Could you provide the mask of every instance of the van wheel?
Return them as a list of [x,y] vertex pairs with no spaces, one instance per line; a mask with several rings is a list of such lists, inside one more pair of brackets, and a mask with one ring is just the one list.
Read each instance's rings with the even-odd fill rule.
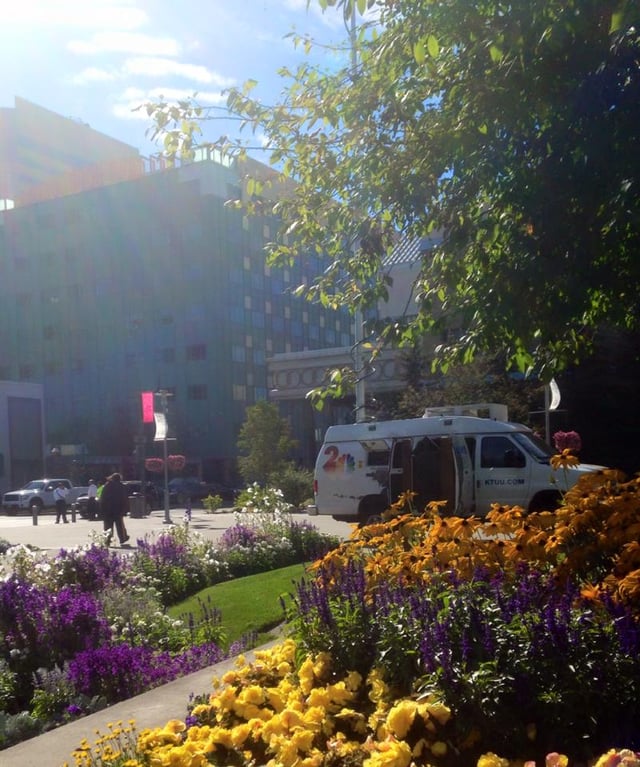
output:
[[546,511],[555,511],[561,503],[562,497],[557,491],[545,491],[537,494],[532,500],[529,505],[528,510],[531,513]]
[[383,521],[381,515],[370,515],[369,517],[360,520],[357,527],[361,528],[369,525],[381,523]]
[[363,499],[360,506],[358,516],[358,526],[361,527],[372,524],[376,524],[382,522],[382,515],[388,505],[385,499],[374,496]]

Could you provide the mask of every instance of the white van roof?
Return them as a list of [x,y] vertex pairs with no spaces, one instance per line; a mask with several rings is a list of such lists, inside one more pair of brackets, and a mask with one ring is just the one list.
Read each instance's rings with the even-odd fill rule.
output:
[[523,425],[470,416],[452,416],[444,415],[417,418],[330,426],[325,435],[324,443],[331,442],[358,441],[363,442],[379,439],[388,439],[426,435],[469,434],[520,432],[530,432],[531,430]]

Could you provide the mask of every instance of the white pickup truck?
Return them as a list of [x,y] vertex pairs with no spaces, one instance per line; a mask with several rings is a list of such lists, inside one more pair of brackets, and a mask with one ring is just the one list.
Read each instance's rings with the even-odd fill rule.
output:
[[1,505],[8,515],[14,516],[23,511],[28,511],[35,505],[38,509],[38,513],[55,507],[53,491],[61,482],[68,491],[66,500],[68,504],[74,503],[78,497],[86,492],[87,488],[74,486],[70,480],[65,478],[45,478],[30,481],[20,489],[4,494]]

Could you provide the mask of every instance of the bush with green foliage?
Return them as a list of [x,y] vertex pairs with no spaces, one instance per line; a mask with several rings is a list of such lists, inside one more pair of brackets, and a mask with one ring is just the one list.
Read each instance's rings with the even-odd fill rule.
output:
[[303,508],[313,497],[313,472],[307,469],[297,467],[292,463],[288,463],[276,474],[272,474],[269,478],[268,483],[280,489],[282,493],[284,500],[296,508]]

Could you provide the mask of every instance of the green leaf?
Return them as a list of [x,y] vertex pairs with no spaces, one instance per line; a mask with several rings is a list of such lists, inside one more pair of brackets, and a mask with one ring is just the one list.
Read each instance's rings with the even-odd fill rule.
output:
[[622,11],[618,11],[611,14],[611,22],[609,31],[611,34],[619,31],[623,27],[624,21],[624,14]]
[[490,56],[493,62],[497,63],[501,61],[503,57],[503,51],[495,44],[490,46],[489,50]]
[[426,58],[426,52],[425,47],[423,41],[417,41],[413,47],[413,52],[414,58],[418,64],[423,64]]
[[429,54],[432,58],[437,58],[440,52],[440,48],[439,43],[437,39],[434,35],[429,35],[427,42],[427,46]]

